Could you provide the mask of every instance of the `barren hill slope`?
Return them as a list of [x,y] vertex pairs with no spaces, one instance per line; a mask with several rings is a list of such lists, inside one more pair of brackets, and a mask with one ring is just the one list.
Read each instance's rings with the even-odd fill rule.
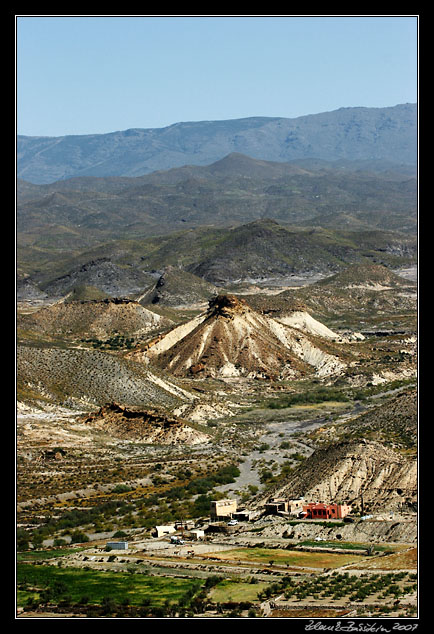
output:
[[354,441],[362,438],[379,442],[407,455],[415,455],[417,450],[418,416],[418,407],[417,388],[409,388],[361,414],[342,423],[317,429],[310,435],[310,439],[319,446],[324,443],[348,440]]
[[401,319],[411,325],[414,321],[417,307],[417,284],[398,275],[384,265],[362,263],[346,267],[338,273],[304,287],[290,289],[273,296],[262,295],[250,296],[246,299],[252,307],[272,315],[276,320],[292,315],[297,311],[309,313],[319,321],[323,320],[333,328],[345,326],[347,322],[359,329],[365,324],[365,328],[371,323],[373,328],[378,323]]
[[416,287],[415,283],[405,279],[383,265],[363,263],[349,266],[336,274],[319,281],[317,284],[322,287],[329,287],[334,286],[342,288],[354,288],[358,286],[370,288],[378,286],[392,288]]
[[206,302],[213,296],[218,294],[218,289],[212,284],[192,274],[172,266],[168,266],[155,284],[137,299],[141,304],[145,306],[149,304],[159,304],[169,306],[190,306],[200,303]]
[[187,323],[175,328],[154,342],[140,357],[144,360],[150,360],[152,364],[180,376],[191,374],[218,377],[279,378],[297,377],[312,373],[323,376],[340,372],[346,365],[341,359],[322,348],[317,337],[314,343],[305,333],[280,323],[251,309],[245,301],[232,295],[220,295],[209,302],[208,310]]

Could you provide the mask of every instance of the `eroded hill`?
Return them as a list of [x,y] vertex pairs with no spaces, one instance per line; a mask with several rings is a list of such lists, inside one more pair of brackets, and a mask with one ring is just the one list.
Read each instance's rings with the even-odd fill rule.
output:
[[207,302],[212,297],[218,294],[220,289],[203,279],[188,272],[172,266],[168,266],[154,284],[136,299],[144,306],[157,304],[166,306],[191,308]]
[[219,377],[240,377],[270,379],[295,378],[314,372],[322,377],[338,373],[344,369],[345,363],[336,355],[323,348],[318,338],[313,342],[308,335],[299,330],[278,322],[251,309],[245,300],[232,295],[220,295],[210,301],[208,310],[187,323],[173,329],[150,344],[147,350],[142,353],[137,353],[136,358],[150,361],[155,365],[179,376],[189,375]]
[[320,428],[310,434],[310,439],[318,446],[344,440],[357,440],[362,438],[379,442],[405,455],[415,456],[417,452],[418,424],[418,393],[416,387],[391,396],[386,401],[371,408],[367,411],[340,424],[335,424]]
[[157,406],[169,409],[194,400],[195,396],[180,387],[169,377],[164,377],[152,372],[145,366],[112,353],[89,349],[42,347],[20,345],[17,349],[17,383],[18,399],[24,402],[47,403],[68,406],[74,409],[88,409],[113,401],[144,407],[153,407]]
[[317,281],[307,286],[285,290],[272,296],[258,293],[245,297],[251,306],[276,318],[285,318],[298,310],[308,312],[318,320],[327,324],[332,330],[350,328],[358,331],[397,330],[414,331],[416,327],[417,293],[417,283],[402,277],[384,265],[369,263],[359,263],[343,268],[340,272]]

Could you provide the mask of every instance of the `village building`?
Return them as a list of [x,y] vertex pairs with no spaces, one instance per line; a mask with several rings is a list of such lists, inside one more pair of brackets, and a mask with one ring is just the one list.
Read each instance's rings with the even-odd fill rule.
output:
[[205,531],[201,529],[192,529],[185,533],[185,537],[193,541],[197,541],[201,539],[204,539],[205,535]]
[[346,504],[334,504],[336,503],[328,504],[314,502],[303,505],[303,509],[302,516],[306,519],[342,519],[351,512],[351,506]]
[[237,512],[237,501],[230,499],[223,499],[216,501],[212,501],[210,510],[211,520],[216,521],[220,520],[231,519],[233,514]]
[[281,515],[298,515],[303,509],[304,498],[291,499],[281,498],[272,498],[265,506],[265,510],[266,514]]
[[161,526],[155,526],[152,531],[152,536],[155,537],[159,538],[172,533],[176,532],[176,529],[174,525],[165,525]]
[[241,509],[236,511],[238,512],[232,513],[232,519],[235,519],[239,521],[250,521],[258,514],[253,511],[246,509]]

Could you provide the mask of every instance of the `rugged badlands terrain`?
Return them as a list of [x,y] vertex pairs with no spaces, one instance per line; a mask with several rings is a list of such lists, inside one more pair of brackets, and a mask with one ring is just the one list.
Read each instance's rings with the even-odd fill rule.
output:
[[[262,617],[274,613],[260,589],[291,614],[303,604],[304,616],[318,615],[325,605],[335,615],[377,615],[387,605],[392,615],[414,615],[416,590],[404,585],[397,604],[385,597],[368,600],[287,598],[279,584],[290,578],[300,590],[313,579],[330,581],[332,572],[357,576],[416,575],[418,455],[416,285],[382,264],[358,264],[329,277],[275,278],[272,284],[249,280],[222,289],[177,267],[153,272],[146,285],[118,298],[92,285],[74,284],[70,275],[51,288],[28,285],[17,314],[17,449],[18,549],[25,559],[40,548],[61,548],[55,559],[35,569],[93,574],[128,574],[130,586],[149,575],[153,583],[201,581],[202,603],[194,603],[200,615],[214,609],[209,588],[221,573],[220,590],[243,581],[255,608]],[[269,514],[265,505],[276,498],[302,498],[309,502],[351,504],[350,521],[308,521],[295,515]],[[229,497],[243,511],[234,527],[211,516],[211,503]],[[154,537],[157,526],[169,526],[185,537],[186,545],[172,546],[168,536]],[[121,557],[105,551],[107,540],[128,539],[129,551]],[[177,524],[181,521],[204,532],[198,543]],[[57,598],[37,610],[63,610]],[[40,599],[45,587],[41,579],[32,586]],[[19,593],[29,591],[28,581],[21,581]],[[163,590],[151,600],[160,604]],[[73,612],[87,609],[77,602]]]
[[[258,117],[227,122],[182,123],[160,130],[130,130],[100,136],[19,139],[17,197],[16,442],[18,583],[17,605],[23,616],[169,617],[399,618],[417,615],[418,513],[418,387],[418,345],[416,105],[406,104],[390,109],[351,108],[294,119]],[[323,503],[321,520],[307,519],[300,511],[305,504]],[[122,553],[112,540],[125,540]]]
[[46,307],[34,313],[20,316],[18,322],[20,328],[36,333],[40,335],[61,338],[76,338],[80,336],[102,340],[108,340],[115,334],[125,337],[140,337],[159,328],[171,325],[171,321],[143,307],[139,303],[125,299],[117,299],[68,301],[68,294],[66,300]]

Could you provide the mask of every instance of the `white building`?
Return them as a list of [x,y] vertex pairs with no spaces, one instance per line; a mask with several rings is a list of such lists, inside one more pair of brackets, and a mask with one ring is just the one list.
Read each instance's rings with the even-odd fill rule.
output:
[[210,511],[212,521],[215,520],[231,518],[233,513],[236,513],[237,509],[237,501],[230,499],[223,499],[216,501],[212,501]]
[[176,530],[175,526],[171,525],[166,525],[168,526],[155,526],[153,530],[153,536],[159,538],[172,533],[176,532]]
[[197,541],[198,540],[203,539],[205,535],[205,531],[204,530],[196,529],[192,529],[191,531],[190,529],[186,535],[189,539]]

